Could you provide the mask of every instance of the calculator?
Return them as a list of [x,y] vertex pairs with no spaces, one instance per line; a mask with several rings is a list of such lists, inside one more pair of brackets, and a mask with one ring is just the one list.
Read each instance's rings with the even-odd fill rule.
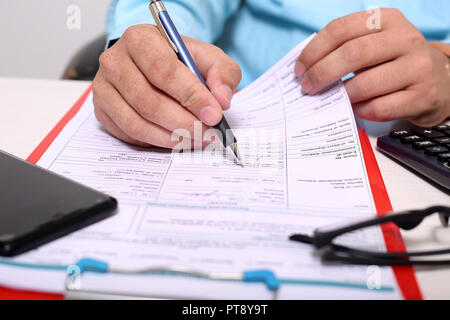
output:
[[450,125],[443,124],[432,128],[425,128],[413,127],[407,130],[401,130],[393,131],[388,135],[378,138],[377,145],[379,150],[394,159],[437,184],[449,193],[450,189]]

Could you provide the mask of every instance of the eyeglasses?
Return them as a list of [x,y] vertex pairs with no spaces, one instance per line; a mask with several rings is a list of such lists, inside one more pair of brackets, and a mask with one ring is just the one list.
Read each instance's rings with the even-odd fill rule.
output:
[[417,227],[427,217],[437,213],[443,226],[448,228],[450,215],[450,207],[440,206],[436,206],[423,210],[415,210],[402,213],[387,215],[387,216],[353,224],[345,227],[329,231],[314,230],[313,237],[301,234],[291,235],[290,240],[313,245],[316,249],[320,249],[320,255],[323,262],[338,262],[351,264],[372,265],[386,266],[387,265],[416,265],[427,266],[450,265],[450,260],[425,260],[416,258],[433,256],[446,254],[450,254],[450,249],[419,252],[382,252],[368,251],[352,248],[335,243],[336,238],[346,234],[366,228],[386,224],[392,223],[404,230],[411,230]]

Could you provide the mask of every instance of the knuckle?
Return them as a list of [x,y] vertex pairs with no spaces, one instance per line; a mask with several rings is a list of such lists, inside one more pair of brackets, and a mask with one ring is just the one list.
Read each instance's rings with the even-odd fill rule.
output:
[[105,88],[104,80],[101,80],[98,76],[93,80],[92,84],[93,98],[93,103],[95,107],[102,107],[102,105],[101,101],[103,100],[107,90]]
[[99,99],[98,92],[93,90],[93,102],[94,108],[95,110],[100,109],[101,105],[101,100]]
[[149,32],[154,35],[160,35],[160,32],[157,26],[155,25],[143,25],[145,26],[141,26],[146,29],[147,32]]
[[95,116],[98,121],[99,122],[104,125],[104,116],[99,108],[95,107],[94,108],[94,114]]
[[139,125],[130,117],[125,117],[127,118],[123,118],[123,131],[130,137],[137,140],[142,141],[142,137],[143,137],[142,131]]
[[94,78],[94,79],[92,83],[92,89],[94,97],[94,99],[97,94],[98,96],[98,94],[101,90],[101,86],[99,82],[100,82],[98,75]]
[[352,63],[359,61],[364,58],[364,57],[366,53],[366,49],[363,41],[359,40],[355,40],[345,43],[342,47],[342,53],[344,61]]
[[381,12],[381,13],[385,15],[389,18],[394,19],[398,19],[399,17],[403,17],[403,15],[401,11],[399,9],[395,8],[383,8]]
[[433,78],[433,62],[431,56],[424,56],[423,58],[417,59],[415,63],[418,74],[420,74],[422,78],[426,79],[429,78]]
[[117,65],[115,55],[111,49],[108,49],[101,54],[99,60],[100,68],[108,73],[114,71]]
[[180,67],[180,65],[175,64],[173,59],[166,57],[165,58],[156,60],[154,61],[165,61],[162,63],[155,63],[151,65],[149,72],[149,76],[151,77],[151,81],[158,87],[172,86],[179,80],[176,78],[177,72],[173,71]]
[[144,113],[149,106],[148,101],[149,100],[146,94],[141,90],[140,90],[135,93],[133,101],[134,101],[134,103],[133,107],[140,113]]
[[425,37],[421,34],[421,32],[416,29],[413,30],[407,33],[406,38],[407,43],[411,46],[417,47],[424,46],[426,43]]
[[159,121],[161,117],[162,108],[161,103],[158,98],[154,97],[148,97],[150,96],[146,94],[142,94],[138,97],[139,105],[137,107],[144,118],[150,121],[155,122]]
[[188,85],[184,91],[185,91],[185,95],[182,96],[181,99],[180,103],[184,106],[190,108],[197,108],[195,107],[203,106],[202,104],[205,99],[202,90],[200,90],[196,84],[192,84],[194,85]]
[[122,37],[122,38],[128,45],[133,46],[142,42],[142,27],[138,25],[134,26],[132,26],[127,29],[124,33]]
[[347,21],[343,18],[338,18],[329,23],[325,28],[325,29],[329,35],[332,39],[339,39],[344,38],[348,31],[348,25]]
[[156,27],[152,26],[144,25],[136,25],[128,28],[124,33],[120,41],[124,41],[129,51],[138,53],[142,52],[143,44],[145,43],[157,49],[151,50],[150,53],[155,54],[159,54],[161,48],[165,48],[160,44],[164,44],[162,37]]
[[427,91],[426,93],[427,103],[428,101],[427,105],[431,107],[437,105],[439,100],[439,91],[437,85],[433,82],[431,86]]

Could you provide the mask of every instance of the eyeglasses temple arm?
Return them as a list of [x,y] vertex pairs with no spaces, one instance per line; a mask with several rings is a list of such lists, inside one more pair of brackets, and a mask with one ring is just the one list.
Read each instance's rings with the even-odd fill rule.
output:
[[347,233],[361,229],[389,222],[393,222],[400,227],[406,219],[410,221],[414,217],[419,220],[415,227],[426,217],[436,212],[446,213],[450,213],[450,207],[440,206],[435,206],[422,210],[408,211],[368,220],[351,225],[338,229],[326,232],[316,230],[313,237],[299,234],[292,235],[289,240],[298,241],[304,243],[313,244],[317,249],[325,246],[331,244],[332,240],[341,235]]

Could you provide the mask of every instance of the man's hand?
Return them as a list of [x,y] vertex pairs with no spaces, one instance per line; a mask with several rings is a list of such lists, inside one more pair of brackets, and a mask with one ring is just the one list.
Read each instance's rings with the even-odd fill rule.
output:
[[364,119],[379,121],[406,119],[420,126],[432,126],[440,123],[450,116],[450,75],[448,58],[429,45],[421,33],[396,9],[381,9],[381,29],[371,29],[366,25],[370,15],[363,11],[333,21],[314,38],[299,58],[296,65],[296,74],[301,77],[303,90],[310,94],[314,94],[350,73],[354,73],[355,77],[347,80],[345,84],[356,115]]
[[172,132],[178,129],[186,129],[194,140],[194,121],[202,121],[204,130],[220,122],[223,110],[229,108],[233,93],[241,79],[240,67],[217,47],[188,38],[184,38],[186,44],[193,57],[211,92],[200,81],[178,58],[167,42],[160,34],[157,28],[151,25],[140,25],[129,28],[115,45],[103,53],[100,58],[100,68],[93,83],[94,104],[96,117],[110,133],[123,141],[143,146],[151,145],[172,148],[180,142],[171,140]]

